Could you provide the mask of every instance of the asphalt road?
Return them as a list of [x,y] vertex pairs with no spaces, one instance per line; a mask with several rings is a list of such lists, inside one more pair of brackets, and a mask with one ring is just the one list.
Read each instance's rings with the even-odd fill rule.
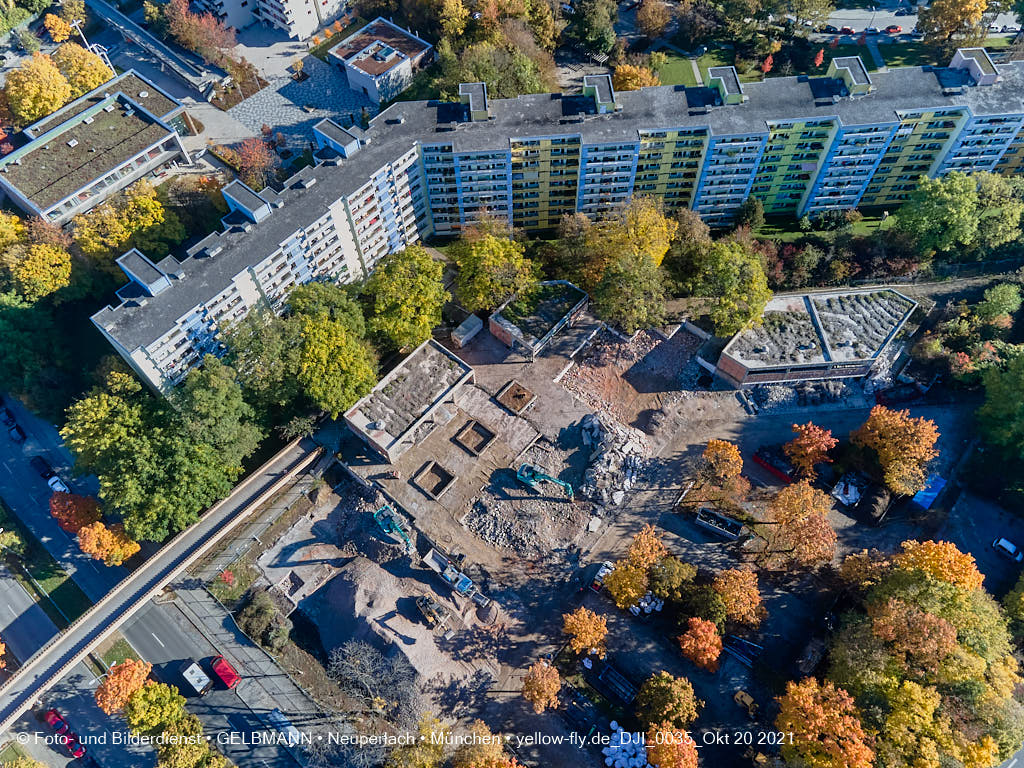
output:
[[0,566],[0,637],[7,647],[7,652],[15,657],[20,662],[28,659],[43,644],[58,634],[59,630],[41,607],[5,567]]

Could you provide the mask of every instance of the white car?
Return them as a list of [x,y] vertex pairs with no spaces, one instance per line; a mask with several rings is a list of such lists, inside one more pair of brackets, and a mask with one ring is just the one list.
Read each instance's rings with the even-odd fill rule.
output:
[[612,562],[608,561],[604,561],[601,565],[594,578],[590,586],[593,591],[599,593],[603,586],[603,581],[605,577],[614,570],[614,566]]
[[992,546],[998,553],[1018,563],[1024,560],[1024,552],[1012,542],[1004,538],[999,538],[993,541]]
[[47,480],[48,485],[52,491],[57,492],[69,493],[69,487],[64,483],[60,477],[55,475]]

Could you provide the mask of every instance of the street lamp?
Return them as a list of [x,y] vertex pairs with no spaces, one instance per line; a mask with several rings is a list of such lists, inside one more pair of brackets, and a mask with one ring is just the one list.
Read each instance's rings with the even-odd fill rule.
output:
[[70,23],[70,26],[77,31],[83,42],[85,48],[101,58],[113,75],[117,74],[108,57],[107,50],[104,46],[97,44],[90,44],[85,35],[81,27],[81,20],[76,19]]

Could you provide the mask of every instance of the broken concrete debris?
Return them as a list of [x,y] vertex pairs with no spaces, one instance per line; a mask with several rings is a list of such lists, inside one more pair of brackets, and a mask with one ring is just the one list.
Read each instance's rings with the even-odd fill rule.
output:
[[582,440],[585,446],[592,446],[592,450],[580,492],[599,505],[620,505],[628,492],[642,475],[646,465],[645,459],[650,455],[650,447],[646,435],[637,429],[624,426],[608,414],[587,414],[581,421]]

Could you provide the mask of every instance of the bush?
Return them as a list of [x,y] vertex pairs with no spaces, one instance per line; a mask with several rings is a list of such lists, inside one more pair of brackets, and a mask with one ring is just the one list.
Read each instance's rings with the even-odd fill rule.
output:
[[255,593],[236,617],[238,625],[248,636],[273,653],[280,652],[287,644],[293,623],[286,617],[280,615],[273,600],[268,592],[262,591]]

